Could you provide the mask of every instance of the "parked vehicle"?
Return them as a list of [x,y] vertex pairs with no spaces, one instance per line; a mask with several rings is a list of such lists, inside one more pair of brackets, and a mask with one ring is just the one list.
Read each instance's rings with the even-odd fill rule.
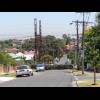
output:
[[45,65],[43,64],[37,64],[36,68],[36,72],[41,71],[45,71]]
[[22,65],[18,67],[16,71],[16,77],[25,75],[32,76],[33,76],[33,70],[27,65]]

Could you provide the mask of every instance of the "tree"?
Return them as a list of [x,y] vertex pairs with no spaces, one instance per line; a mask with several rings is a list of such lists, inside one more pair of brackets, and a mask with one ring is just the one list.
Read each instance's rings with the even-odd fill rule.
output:
[[65,39],[67,38],[67,35],[65,34],[63,34],[62,38]]
[[41,53],[42,51],[42,56],[46,54],[48,54],[54,56],[54,58],[58,57],[58,56],[63,54],[64,50],[64,45],[65,47],[63,40],[58,38],[57,40],[54,36],[49,35],[42,38],[42,48]]
[[[91,55],[95,54],[95,59],[97,59],[95,63],[95,65],[97,65],[99,60],[100,60],[100,24],[98,24],[90,28],[85,31],[85,64],[90,63],[91,63],[93,67],[94,63],[93,65],[94,61],[92,56],[91,58]],[[98,13],[96,17],[97,22],[99,22],[100,20],[100,13]],[[94,47],[95,45],[95,49]]]
[[74,57],[75,59],[74,55],[74,51],[69,51],[68,55],[67,56],[71,61],[72,64],[74,64]]
[[54,62],[54,60],[53,56],[52,56],[48,54],[47,54],[41,57],[41,59],[42,62],[48,62],[48,64],[52,62]]
[[34,50],[34,46],[35,48],[34,44],[34,42],[35,44],[34,39],[30,38],[32,39],[27,39],[23,41],[25,42],[23,42],[21,47],[19,48],[26,50]]
[[8,65],[12,65],[16,64],[16,62],[8,53],[4,52],[0,52],[0,63],[6,66]]
[[64,39],[65,43],[66,46],[71,40],[71,38],[65,34],[63,34],[62,38]]
[[96,21],[99,25],[100,21],[100,12],[98,12],[96,16]]
[[16,63],[15,59],[12,58],[8,53],[4,52],[0,52],[0,64],[2,64],[7,67],[7,74],[9,71],[8,67],[11,65],[13,66],[17,64],[17,61]]
[[8,48],[14,47],[13,46],[13,44],[11,39],[8,40],[0,41],[0,45],[1,51],[5,51],[7,47]]

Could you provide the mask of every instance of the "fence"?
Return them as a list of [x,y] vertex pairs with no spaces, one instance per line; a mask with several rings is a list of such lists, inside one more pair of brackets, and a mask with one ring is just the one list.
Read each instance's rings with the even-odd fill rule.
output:
[[8,73],[14,71],[12,70],[16,70],[17,66],[18,65],[14,66],[6,66],[0,65],[0,73]]

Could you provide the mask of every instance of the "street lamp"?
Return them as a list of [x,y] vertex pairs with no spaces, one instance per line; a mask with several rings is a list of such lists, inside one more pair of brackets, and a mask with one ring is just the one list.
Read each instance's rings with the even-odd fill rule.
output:
[[70,23],[71,26],[73,23]]

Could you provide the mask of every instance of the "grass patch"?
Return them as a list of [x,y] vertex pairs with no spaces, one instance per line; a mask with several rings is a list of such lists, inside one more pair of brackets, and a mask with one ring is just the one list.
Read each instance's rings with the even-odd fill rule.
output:
[[74,70],[73,73],[75,76],[87,76],[89,74],[85,72],[86,73],[82,74],[82,71]]
[[100,80],[96,80],[96,84],[98,85],[91,85],[95,82],[94,81],[93,79],[87,79],[89,80],[78,81],[77,83],[79,87],[100,87]]
[[7,74],[1,74],[0,77],[16,77],[16,73],[9,73]]
[[73,68],[72,72],[78,72],[78,70],[74,69]]

